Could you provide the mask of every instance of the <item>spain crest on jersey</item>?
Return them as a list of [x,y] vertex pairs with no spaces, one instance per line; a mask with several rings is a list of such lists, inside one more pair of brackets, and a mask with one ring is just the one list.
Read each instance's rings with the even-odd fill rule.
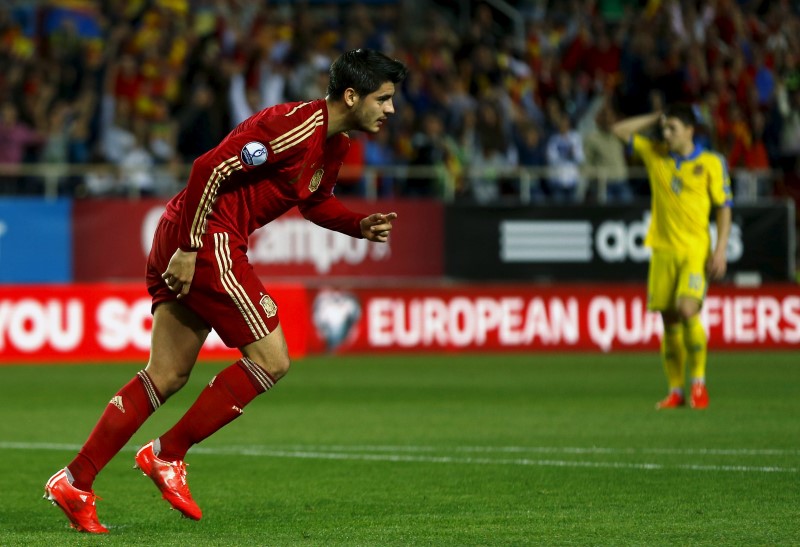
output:
[[277,306],[276,304],[269,295],[264,294],[260,299],[260,303],[265,312],[268,319],[276,315],[277,311]]
[[324,169],[317,169],[312,176],[308,188],[310,192],[316,191],[319,187],[324,173]]
[[671,180],[671,187],[672,191],[676,194],[680,194],[682,190],[683,186],[683,182],[682,181],[679,177],[675,176],[673,176]]

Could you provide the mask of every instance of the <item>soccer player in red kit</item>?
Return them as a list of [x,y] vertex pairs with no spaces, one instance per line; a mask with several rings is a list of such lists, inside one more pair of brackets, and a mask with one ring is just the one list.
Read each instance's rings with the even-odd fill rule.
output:
[[190,519],[200,520],[202,513],[188,489],[184,459],[188,450],[239,416],[250,401],[270,388],[289,370],[290,362],[276,304],[255,273],[246,256],[249,234],[295,207],[311,222],[335,231],[376,242],[387,241],[396,213],[361,214],[347,209],[333,194],[338,171],[349,146],[347,130],[377,133],[393,111],[394,86],[404,79],[408,69],[401,63],[373,50],[361,49],[346,52],[331,65],[327,98],[308,102],[283,104],[267,108],[241,123],[220,144],[195,161],[186,187],[169,202],[157,228],[147,265],[146,282],[152,298],[153,322],[149,364],[115,394],[76,457],[46,483],[44,496],[62,509],[74,528],[84,532],[108,533],[97,517],[93,479],[162,403],[185,385],[204,342],[212,327],[229,347],[239,348],[243,357],[214,376],[182,418],[170,430],[141,448],[135,456],[136,466],[153,481],[169,504]]

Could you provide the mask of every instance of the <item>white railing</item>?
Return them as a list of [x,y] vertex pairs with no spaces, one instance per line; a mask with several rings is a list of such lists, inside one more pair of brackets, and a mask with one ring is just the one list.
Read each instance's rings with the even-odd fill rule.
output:
[[[184,186],[192,165],[155,166],[142,171],[108,164],[26,164],[18,165],[0,164],[0,197],[23,194],[41,196],[50,200],[62,194],[80,197],[116,196],[136,199],[143,195],[172,196]],[[431,187],[430,195],[451,203],[463,195],[474,195],[474,190],[480,186],[485,188],[504,183],[512,189],[496,199],[487,199],[486,203],[502,200],[525,204],[532,203],[537,190],[550,175],[550,168],[511,167],[505,168],[466,168],[456,173],[442,166],[394,166],[367,166],[357,169],[343,167],[340,174],[341,185],[358,185],[358,191],[352,193],[373,200],[385,197],[403,197],[409,194],[403,190],[409,180],[428,180]],[[735,200],[741,203],[750,203],[767,200],[772,196],[774,187],[779,175],[778,171],[763,170],[755,171],[736,169],[731,174]],[[576,191],[578,202],[585,202],[590,196],[595,203],[607,203],[609,176],[601,170],[583,169]],[[640,167],[629,167],[628,180],[640,179],[646,188],[646,171]],[[149,184],[143,188],[135,183],[143,173]],[[97,184],[103,180],[107,186],[103,192],[97,191]]]

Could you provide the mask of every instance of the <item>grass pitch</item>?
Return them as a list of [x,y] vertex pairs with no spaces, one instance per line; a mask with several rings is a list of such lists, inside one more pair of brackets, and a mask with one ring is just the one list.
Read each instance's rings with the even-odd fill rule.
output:
[[189,453],[189,481],[205,516],[199,523],[178,518],[148,480],[132,469],[134,449],[164,431],[178,419],[205,384],[225,364],[200,363],[187,386],[163,406],[100,475],[95,485],[100,520],[112,530],[108,536],[88,536],[69,529],[61,511],[41,499],[44,481],[72,458],[111,396],[141,367],[131,365],[0,367],[0,468],[4,493],[0,500],[0,545],[172,545],[181,546],[230,545],[367,545],[798,545],[800,539],[800,357],[797,353],[711,354],[709,369],[710,408],[705,411],[680,410],[655,412],[654,404],[666,390],[656,354],[375,356],[309,358],[295,363],[289,375],[271,392],[253,402],[242,417]]

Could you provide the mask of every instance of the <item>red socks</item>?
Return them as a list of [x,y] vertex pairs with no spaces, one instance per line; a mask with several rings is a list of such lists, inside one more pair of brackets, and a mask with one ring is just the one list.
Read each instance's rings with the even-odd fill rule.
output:
[[[239,416],[243,408],[258,395],[271,388],[276,382],[265,370],[249,359],[242,358],[212,379],[192,406],[176,425],[160,438],[161,450],[158,457],[168,461],[183,460],[189,448],[203,440]],[[80,490],[91,491],[96,476],[125,445],[146,420],[165,401],[143,369],[112,398],[81,450],[67,467],[74,480],[73,485]]]
[[158,455],[161,460],[170,461],[183,460],[190,447],[200,442],[241,415],[245,406],[257,396],[271,388],[276,382],[264,369],[249,359],[244,358],[231,365],[214,377],[201,393],[195,402],[177,424],[159,438],[161,449]]
[[73,485],[80,490],[91,491],[94,480],[97,474],[124,446],[147,419],[162,403],[163,399],[146,372],[142,370],[112,398],[87,440],[76,457],[67,467],[74,479]]

